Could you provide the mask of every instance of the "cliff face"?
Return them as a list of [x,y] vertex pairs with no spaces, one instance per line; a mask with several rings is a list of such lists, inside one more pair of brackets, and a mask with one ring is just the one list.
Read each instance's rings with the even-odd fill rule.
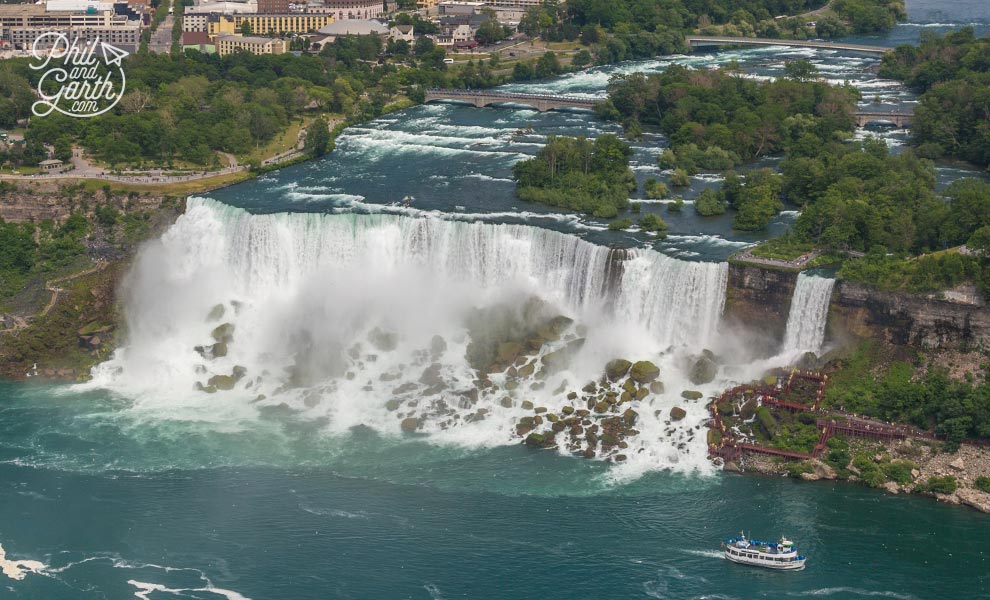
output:
[[773,354],[779,347],[784,337],[791,301],[797,281],[797,273],[766,269],[755,266],[732,263],[729,268],[724,318],[727,325],[734,330],[747,333],[754,350],[765,355]]
[[[0,189],[0,217],[8,222],[40,222],[46,220],[61,222],[70,216],[74,210],[86,210],[96,205],[108,202],[102,190],[89,193],[85,193],[69,188],[70,183],[49,180],[29,181],[5,182],[7,187]],[[110,202],[125,212],[154,210],[160,207],[166,196],[160,194],[134,193],[126,195],[117,193],[112,196]]]
[[976,294],[947,294],[943,297],[935,295],[918,295],[880,291],[860,283],[839,281],[834,295],[829,317],[829,333],[834,336],[849,334],[858,337],[868,337],[899,345],[907,345],[931,349],[952,349],[990,347],[990,308]]
[[[898,345],[932,349],[970,349],[990,346],[990,308],[973,290],[935,295],[918,295],[878,290],[868,285],[840,280],[834,290],[829,314],[826,342],[857,338],[870,338]],[[778,351],[783,338],[797,278],[796,273],[766,269],[751,265],[730,264],[724,321],[732,330],[745,334],[753,349],[765,355]]]

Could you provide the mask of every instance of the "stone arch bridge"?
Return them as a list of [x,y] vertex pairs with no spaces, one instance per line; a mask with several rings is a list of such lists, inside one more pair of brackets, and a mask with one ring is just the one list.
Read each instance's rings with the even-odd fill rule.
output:
[[425,91],[425,102],[445,100],[463,102],[479,107],[501,104],[522,104],[530,106],[540,111],[546,111],[564,108],[574,108],[591,110],[600,99],[571,97],[560,95],[516,93],[487,90],[453,89],[444,89],[432,88]]

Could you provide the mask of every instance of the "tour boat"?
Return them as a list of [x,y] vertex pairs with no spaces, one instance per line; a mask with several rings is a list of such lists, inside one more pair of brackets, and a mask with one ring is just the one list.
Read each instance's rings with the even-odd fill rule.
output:
[[779,570],[797,570],[805,567],[806,557],[799,555],[794,547],[793,542],[783,537],[777,542],[765,542],[748,539],[742,532],[738,538],[732,538],[723,543],[725,558],[731,561],[744,564]]

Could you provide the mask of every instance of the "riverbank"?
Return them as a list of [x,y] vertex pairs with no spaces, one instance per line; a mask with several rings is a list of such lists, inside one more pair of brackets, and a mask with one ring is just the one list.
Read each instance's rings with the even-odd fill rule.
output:
[[867,418],[827,406],[826,396],[831,377],[822,373],[791,371],[788,377],[770,375],[762,380],[727,390],[709,403],[708,442],[711,459],[727,471],[799,478],[806,481],[837,480],[860,483],[892,494],[911,493],[932,497],[941,502],[965,505],[990,514],[990,444],[981,439],[958,443],[908,425]]
[[[815,459],[804,462],[791,462],[756,452],[744,452],[740,460],[725,463],[725,471],[772,476],[788,476],[811,482],[822,481],[844,481],[858,484],[891,494],[915,494],[931,498],[943,503],[966,506],[990,515],[990,450],[987,446],[963,443],[955,453],[940,451],[941,444],[927,439],[909,437],[896,442],[884,443],[859,440],[850,443],[847,452],[851,455],[846,463],[838,467],[826,460]],[[888,479],[879,483],[872,481],[872,473],[885,471],[893,472],[898,479]]]

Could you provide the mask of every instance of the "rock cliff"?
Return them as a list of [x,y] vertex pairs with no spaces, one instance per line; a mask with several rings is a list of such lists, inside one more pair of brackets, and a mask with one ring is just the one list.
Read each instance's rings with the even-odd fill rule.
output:
[[[4,181],[0,189],[0,218],[8,222],[40,222],[46,220],[63,221],[75,210],[85,209],[106,202],[106,195],[102,190],[88,192],[69,181],[26,181],[20,180],[15,182]],[[145,211],[158,209],[168,196],[160,194],[138,193],[123,194],[116,193],[111,196],[110,202],[125,212]]]
[[841,280],[837,285],[829,317],[829,333],[832,337],[851,334],[856,337],[868,337],[899,345],[905,345],[931,349],[963,349],[990,346],[990,307],[974,293],[958,293],[919,295],[880,291],[868,285]]
[[[932,349],[971,349],[990,346],[990,306],[972,290],[958,290],[942,294],[920,295],[882,291],[868,285],[846,281],[839,281],[833,294],[825,343],[856,338],[871,338],[898,345]],[[729,327],[746,335],[756,351],[768,356],[778,350],[784,337],[791,301],[797,281],[797,273],[763,268],[754,265],[730,264],[724,318]]]
[[747,334],[754,350],[764,355],[771,355],[777,351],[784,337],[791,301],[797,281],[797,273],[763,268],[757,266],[731,263],[729,268],[724,317],[725,323],[733,330]]

